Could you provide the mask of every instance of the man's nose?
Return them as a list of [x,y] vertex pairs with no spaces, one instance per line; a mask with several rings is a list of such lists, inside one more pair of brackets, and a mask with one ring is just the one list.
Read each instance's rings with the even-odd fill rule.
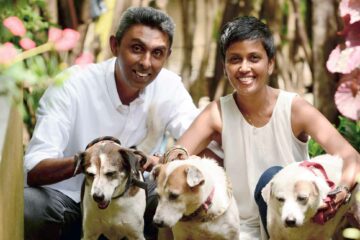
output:
[[146,69],[151,67],[151,53],[149,52],[145,52],[147,53],[143,54],[140,60],[140,65],[141,63],[142,68]]

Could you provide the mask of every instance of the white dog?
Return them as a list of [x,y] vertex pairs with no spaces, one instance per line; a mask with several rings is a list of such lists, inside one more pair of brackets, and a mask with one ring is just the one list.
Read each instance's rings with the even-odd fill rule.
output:
[[143,235],[144,222],[143,217],[146,204],[145,190],[140,188],[146,188],[142,176],[139,170],[139,163],[143,164],[147,161],[145,155],[138,151],[131,149],[121,147],[118,143],[110,140],[102,140],[87,148],[87,150],[78,156],[81,160],[85,179],[82,194],[83,234],[82,239],[97,239],[101,234],[105,235],[108,239],[122,239],[122,237],[126,237],[131,240],[141,240],[145,239]]
[[267,228],[271,239],[278,240],[282,240],[286,239],[293,240],[326,240],[330,239],[350,205],[350,203],[345,204],[337,211],[335,216],[322,225],[315,222],[313,218],[331,190],[332,185],[337,186],[340,180],[343,162],[341,158],[329,155],[322,155],[302,163],[297,162],[290,164],[277,173],[270,182],[263,190],[262,194],[268,206],[267,215]]
[[159,196],[159,201],[154,218],[154,223],[161,227],[171,227],[176,240],[186,239],[218,239],[228,239],[230,240],[239,239],[239,215],[235,200],[232,194],[232,190],[231,185],[223,169],[214,160],[192,156],[186,160],[175,160],[166,164],[158,165],[152,170],[151,175],[157,182],[157,192]]

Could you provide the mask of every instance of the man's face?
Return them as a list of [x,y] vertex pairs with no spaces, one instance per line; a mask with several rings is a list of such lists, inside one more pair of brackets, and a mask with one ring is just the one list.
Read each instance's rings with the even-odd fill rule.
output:
[[169,40],[167,34],[157,29],[138,24],[131,27],[124,33],[120,43],[113,37],[110,39],[111,49],[113,53],[117,58],[115,70],[116,74],[116,81],[120,82],[128,88],[137,91],[143,89],[154,80],[162,68],[170,53],[169,44]]

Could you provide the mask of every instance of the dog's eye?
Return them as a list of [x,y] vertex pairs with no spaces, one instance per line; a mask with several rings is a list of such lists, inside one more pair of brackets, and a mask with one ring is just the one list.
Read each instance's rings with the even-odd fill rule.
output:
[[116,173],[114,170],[113,172],[109,172],[105,173],[105,176],[111,178],[109,177],[114,177]]
[[86,172],[86,175],[91,178],[92,178],[96,175],[94,173]]
[[170,193],[169,196],[169,200],[175,200],[180,196],[178,194]]
[[305,202],[309,199],[308,198],[307,196],[299,196],[298,195],[297,200],[301,202]]
[[286,200],[282,197],[276,197],[277,201],[282,202],[284,202]]

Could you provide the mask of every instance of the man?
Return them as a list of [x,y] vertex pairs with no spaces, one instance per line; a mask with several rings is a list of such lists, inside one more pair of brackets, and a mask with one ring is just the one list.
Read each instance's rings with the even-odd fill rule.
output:
[[[74,173],[76,165],[74,155],[83,150],[90,141],[100,136],[113,136],[119,139],[124,147],[139,146],[156,124],[157,134],[151,141],[155,144],[147,154],[152,154],[159,151],[165,131],[169,131],[174,138],[178,138],[190,124],[198,112],[190,96],[181,82],[181,78],[163,67],[170,54],[174,31],[174,24],[171,18],[162,12],[151,8],[138,7],[126,10],[121,19],[116,35],[110,37],[110,47],[115,58],[85,67],[74,66],[66,71],[68,78],[61,87],[50,87],[40,101],[35,130],[26,152],[24,165],[28,187],[24,188],[25,208],[25,239],[79,239],[81,231],[80,190],[83,179],[83,174]],[[145,214],[151,216],[145,219],[145,234],[151,235],[152,240],[157,235],[149,225],[153,219],[150,212],[156,210],[151,208]],[[149,195],[148,202],[154,202],[154,196]]]

